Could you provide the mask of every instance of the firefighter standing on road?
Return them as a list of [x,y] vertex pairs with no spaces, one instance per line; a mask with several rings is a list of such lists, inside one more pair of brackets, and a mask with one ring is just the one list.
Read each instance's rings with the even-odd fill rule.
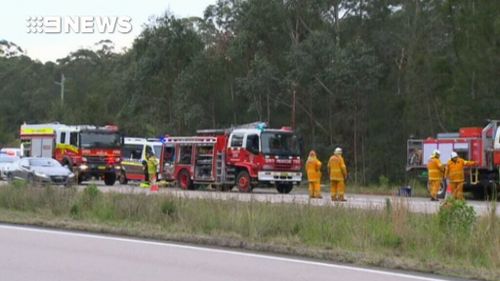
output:
[[428,173],[428,183],[430,190],[431,197],[431,201],[438,201],[438,194],[441,184],[443,180],[444,165],[440,162],[440,154],[439,150],[435,149],[430,157],[427,165]]
[[464,200],[463,190],[464,180],[465,180],[464,175],[464,167],[471,166],[477,164],[473,161],[468,161],[460,158],[456,152],[451,152],[451,158],[448,162],[446,167],[445,174],[446,177],[449,181],[451,188],[452,195],[454,199]]
[[157,170],[159,163],[159,161],[152,151],[147,151],[147,160],[146,158],[147,164],[147,168],[150,186],[154,186],[156,183]]
[[306,169],[309,185],[309,198],[322,198],[321,193],[321,189],[320,185],[321,181],[321,167],[322,163],[318,160],[316,154],[313,149],[309,154],[306,164]]
[[347,171],[346,166],[344,160],[342,156],[342,149],[338,147],[334,151],[334,155],[331,156],[328,163],[328,167],[330,179],[330,183],[331,199],[333,201],[347,201],[344,197],[345,189],[345,181],[347,177]]

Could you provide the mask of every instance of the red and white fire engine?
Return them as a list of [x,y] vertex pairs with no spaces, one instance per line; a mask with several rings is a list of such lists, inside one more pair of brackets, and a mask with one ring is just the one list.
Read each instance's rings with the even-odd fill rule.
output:
[[[478,164],[473,167],[466,169],[466,181],[464,187],[464,191],[472,191],[476,198],[483,198],[488,195],[496,194],[496,190],[500,187],[499,181],[500,165],[500,120],[494,120],[489,122],[486,127],[472,127],[462,128],[456,133],[444,133],[438,134],[436,138],[428,138],[423,140],[409,139],[407,145],[407,171],[426,171],[426,165],[434,149],[438,149],[441,153],[440,158],[442,163],[446,164],[449,159],[452,151],[457,152],[462,159],[474,161]],[[445,192],[445,182],[443,182],[439,195],[444,196]]]
[[184,137],[165,137],[160,164],[160,175],[163,179],[177,181],[179,186],[184,189],[192,189],[199,185],[214,185],[223,190],[230,190],[236,185],[240,192],[250,192],[255,186],[266,187],[276,187],[280,193],[289,193],[293,188],[294,184],[299,184],[302,179],[299,143],[298,138],[290,128],[272,129],[266,128],[265,123],[254,123],[228,129],[202,130],[198,131],[198,136]]
[[23,151],[23,156],[44,157],[51,157],[57,160],[64,165],[77,174],[79,183],[92,177],[103,178],[106,185],[113,185],[117,177],[117,173],[120,169],[121,156],[122,138],[116,126],[108,126],[100,127],[88,125],[78,125],[72,126],[56,123],[48,123],[44,124],[23,124],[20,129],[21,146]]

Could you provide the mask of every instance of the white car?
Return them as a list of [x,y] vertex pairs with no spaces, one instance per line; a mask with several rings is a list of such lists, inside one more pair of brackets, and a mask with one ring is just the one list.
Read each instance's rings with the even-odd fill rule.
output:
[[13,164],[20,159],[19,157],[15,156],[9,156],[6,154],[0,154],[0,179],[4,179],[5,181],[7,173],[13,169]]

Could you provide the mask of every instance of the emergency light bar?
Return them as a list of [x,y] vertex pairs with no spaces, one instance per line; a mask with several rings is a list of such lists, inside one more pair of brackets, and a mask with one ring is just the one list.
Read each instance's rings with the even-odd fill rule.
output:
[[217,142],[217,138],[211,137],[170,137],[168,138],[164,138],[162,142],[165,143],[184,143],[188,144],[205,143],[215,143]]

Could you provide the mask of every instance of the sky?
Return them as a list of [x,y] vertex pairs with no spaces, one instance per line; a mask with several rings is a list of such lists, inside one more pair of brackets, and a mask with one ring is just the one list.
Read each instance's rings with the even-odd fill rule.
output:
[[[208,5],[215,4],[217,0],[89,0],[7,0],[2,3],[0,9],[0,38],[15,43],[25,50],[28,56],[42,62],[55,61],[66,56],[70,53],[81,48],[92,48],[97,41],[109,39],[115,43],[115,47],[118,51],[124,48],[130,48],[134,39],[140,34],[144,26],[152,16],[163,16],[167,10],[177,17],[203,16],[203,12]],[[74,29],[69,32],[51,33],[28,33],[28,17],[60,18],[63,25],[67,17],[81,21],[84,17],[90,16],[94,18],[105,19],[109,17],[119,17],[118,21],[124,18],[129,18],[132,30],[127,33],[114,32],[100,33],[94,28],[85,33]]]

